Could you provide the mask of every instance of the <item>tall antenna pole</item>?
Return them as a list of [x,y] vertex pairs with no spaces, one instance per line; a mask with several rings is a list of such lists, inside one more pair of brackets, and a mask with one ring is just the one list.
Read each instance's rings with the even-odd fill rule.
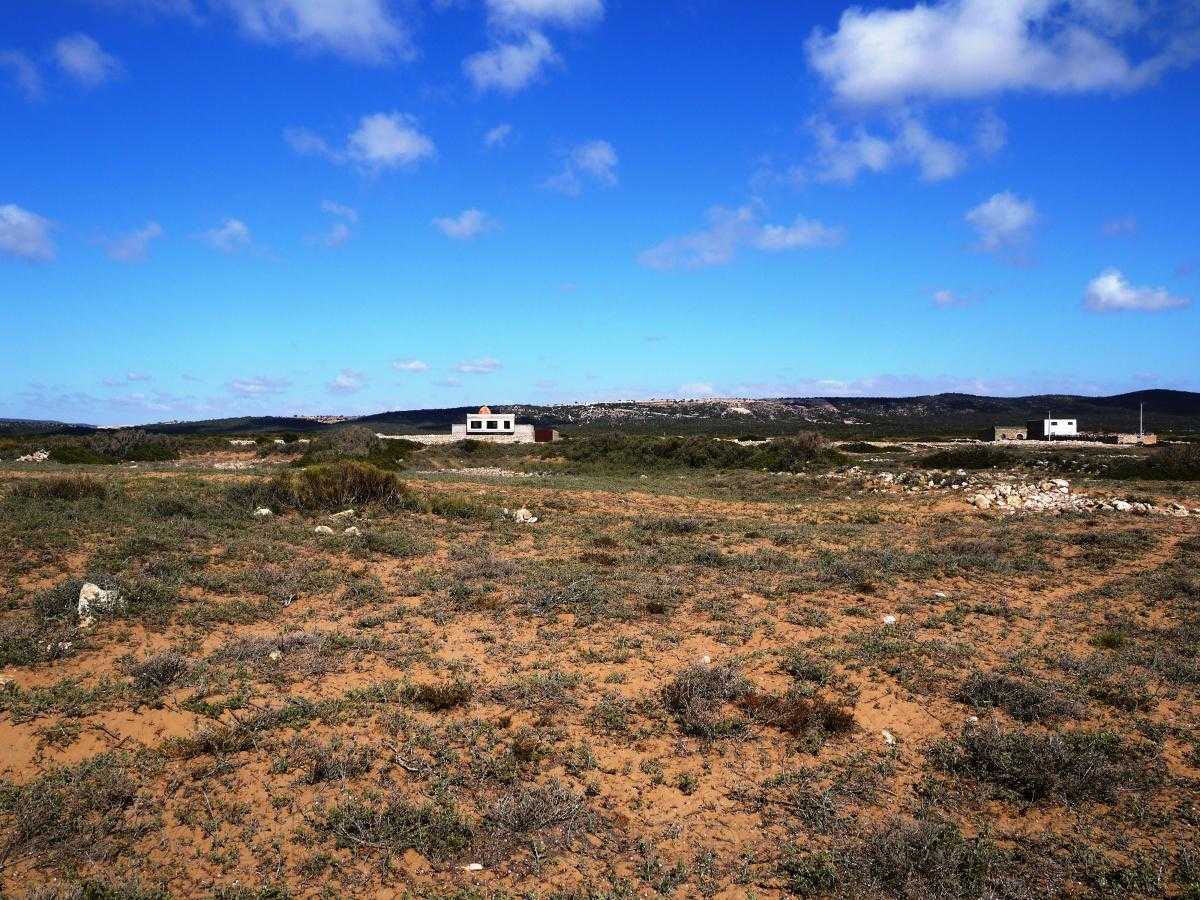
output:
[[1144,437],[1144,424],[1143,417],[1144,403],[1139,403],[1139,438]]

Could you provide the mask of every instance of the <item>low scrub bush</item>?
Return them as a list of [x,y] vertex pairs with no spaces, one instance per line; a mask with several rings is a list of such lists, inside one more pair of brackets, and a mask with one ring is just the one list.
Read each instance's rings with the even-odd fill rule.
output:
[[662,699],[666,707],[675,717],[685,732],[698,737],[709,738],[730,734],[744,725],[743,717],[726,713],[726,708],[747,696],[751,689],[750,683],[732,665],[693,665],[680,672],[662,691]]
[[921,457],[913,462],[921,468],[978,470],[985,469],[1010,468],[1018,462],[1018,457],[1010,452],[990,447],[974,446],[941,450]]
[[361,462],[342,461],[314,466],[297,471],[283,471],[276,474],[267,487],[265,501],[286,509],[321,511],[374,503],[389,506],[401,506],[412,501],[412,492],[393,474]]
[[1078,716],[1082,705],[1064,685],[1040,679],[1024,679],[992,672],[988,673],[976,672],[969,677],[959,691],[959,699],[980,710],[996,707],[1003,710],[1015,718],[1026,722],[1047,721]]
[[358,850],[367,848],[398,853],[412,849],[429,858],[445,858],[461,852],[469,846],[475,833],[471,825],[449,802],[416,804],[398,797],[376,804],[365,798],[356,798],[337,805],[328,811],[323,826],[334,838],[338,846]]
[[106,481],[85,475],[66,475],[41,478],[23,479],[14,484],[11,493],[12,497],[27,500],[59,500],[74,502],[89,498],[107,498],[109,489]]
[[1200,443],[1166,445],[1155,449],[1145,458],[1129,458],[1111,463],[1102,474],[1110,478],[1132,480],[1160,480],[1191,481],[1200,480]]
[[566,459],[583,467],[618,470],[657,468],[767,469],[773,471],[797,471],[819,465],[839,462],[845,459],[818,434],[807,433],[792,437],[775,439],[766,443],[747,446],[732,441],[700,436],[652,436],[617,434],[573,439],[554,446]]
[[1089,800],[1113,802],[1118,790],[1149,786],[1158,779],[1162,767],[1157,752],[1151,747],[1126,743],[1118,735],[1103,731],[1068,731],[1060,733],[1044,733],[1020,729],[1006,730],[997,726],[967,727],[958,738],[937,743],[930,754],[934,765],[946,772],[976,778],[995,785],[1014,797],[1027,801],[1050,799],[1062,802]]

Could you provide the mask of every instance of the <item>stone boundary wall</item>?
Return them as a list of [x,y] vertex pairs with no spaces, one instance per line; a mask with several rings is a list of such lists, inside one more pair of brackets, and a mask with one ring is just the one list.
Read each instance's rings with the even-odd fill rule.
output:
[[454,443],[469,439],[485,442],[505,444],[528,443],[533,443],[532,436],[528,437],[520,434],[514,435],[488,435],[484,434],[467,436],[454,434],[438,435],[390,435],[377,433],[375,437],[385,440],[406,440],[426,445],[441,445]]

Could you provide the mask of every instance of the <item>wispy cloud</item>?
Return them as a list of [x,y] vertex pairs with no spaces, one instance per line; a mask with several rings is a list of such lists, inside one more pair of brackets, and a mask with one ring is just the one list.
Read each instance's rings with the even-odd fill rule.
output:
[[164,235],[163,227],[154,221],[150,221],[140,228],[112,238],[106,238],[101,241],[109,258],[115,261],[125,263],[141,262],[147,258],[150,244]]
[[561,64],[561,60],[550,41],[541,32],[533,31],[513,40],[500,43],[490,49],[469,56],[463,62],[463,71],[476,89],[481,92],[492,90],[509,94],[517,93],[533,83],[547,67]]
[[563,168],[559,173],[548,178],[543,183],[543,187],[571,196],[579,196],[587,184],[594,184],[604,187],[614,187],[618,182],[617,169],[620,162],[615,148],[606,140],[590,140],[575,146],[566,157]]
[[[1057,94],[1117,89],[1132,90],[1153,82],[1167,69],[1194,61],[1200,49],[1194,34],[1175,33],[1158,51],[1140,62],[1133,62],[1113,37],[1138,31],[1144,20],[1140,7],[1128,1],[1049,3],[1038,0],[937,0],[899,9],[850,7],[844,11],[834,32],[815,31],[806,44],[808,61],[840,101],[856,104],[901,104],[916,100],[948,100],[985,97],[1006,91],[1037,90]],[[1155,30],[1139,37],[1160,40]],[[1166,21],[1172,5],[1163,6]]]
[[487,214],[477,209],[471,208],[464,211],[456,216],[436,218],[432,224],[445,235],[451,239],[463,241],[471,240],[486,232],[495,228],[497,224]]
[[41,73],[36,64],[23,52],[11,50],[0,51],[0,72],[7,71],[14,87],[29,101],[33,102],[41,99],[45,93]]
[[425,362],[418,359],[405,359],[392,361],[392,367],[396,372],[411,373],[415,373],[427,371],[430,366]]
[[503,368],[502,363],[491,357],[483,357],[475,359],[463,361],[454,366],[454,370],[459,373],[468,374],[491,374],[496,372]]
[[1190,305],[1191,299],[1171,294],[1165,287],[1142,287],[1131,285],[1119,269],[1109,268],[1088,283],[1084,296],[1084,307],[1093,312],[1108,312],[1131,311],[1156,312],[1181,308]]
[[284,137],[295,152],[302,155],[322,157],[338,164],[354,164],[368,171],[377,172],[388,169],[409,168],[436,155],[436,147],[432,140],[421,131],[415,118],[404,113],[390,112],[367,115],[361,118],[358,127],[348,135],[344,147],[336,148],[319,135],[305,128],[290,128],[285,130]]
[[642,252],[637,259],[644,266],[659,270],[707,268],[731,263],[741,248],[748,246],[768,253],[807,248],[836,246],[844,240],[844,231],[821,222],[798,217],[789,225],[762,224],[758,209],[749,205],[736,208],[717,206],[707,212],[708,225],[701,230],[667,240]]
[[49,262],[56,258],[56,250],[51,235],[54,226],[49,220],[13,204],[0,205],[0,252],[32,262]]
[[1133,214],[1111,219],[1103,223],[1101,230],[1104,235],[1110,237],[1115,237],[1128,236],[1134,234],[1138,231],[1139,225],[1137,218]]
[[1040,219],[1034,201],[1021,198],[1010,192],[1000,192],[965,213],[965,219],[978,233],[977,248],[987,252],[1006,254],[1020,260],[1031,241],[1033,228]]
[[201,233],[199,238],[213,248],[225,254],[234,254],[249,247],[252,243],[252,237],[249,227],[239,219],[230,218],[219,226]]
[[243,397],[262,397],[282,394],[290,388],[291,382],[287,379],[260,375],[246,378],[236,378],[227,383],[226,387],[233,394]]
[[76,33],[64,37],[57,41],[54,47],[54,58],[63,72],[85,88],[95,88],[119,76],[124,69],[118,59],[105,51],[95,39],[83,33]]
[[508,123],[501,123],[488,130],[484,135],[483,142],[484,146],[489,149],[495,149],[507,146],[513,135],[514,129],[512,125]]
[[605,9],[603,0],[486,0],[489,16],[495,25],[511,29],[522,29],[542,25],[552,25],[569,28],[575,28],[591,25],[603,17]]
[[353,61],[371,64],[381,64],[414,58],[415,53],[408,26],[397,17],[389,0],[214,0],[214,7],[228,10],[248,37],[267,43],[295,45],[307,51],[329,52]]
[[360,391],[366,386],[366,378],[364,373],[348,368],[343,368],[327,385],[328,390],[333,393],[340,394],[352,394]]

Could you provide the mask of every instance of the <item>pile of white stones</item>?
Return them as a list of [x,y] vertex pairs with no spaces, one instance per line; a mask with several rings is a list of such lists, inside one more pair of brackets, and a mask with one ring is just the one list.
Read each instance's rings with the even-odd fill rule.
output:
[[1177,517],[1182,518],[1200,514],[1200,508],[1192,509],[1175,500],[1161,505],[1112,497],[1092,496],[1073,492],[1067,479],[1050,479],[1036,483],[1022,482],[998,482],[988,490],[977,493],[967,498],[969,503],[981,510],[995,509],[1003,513],[1028,512],[1047,512],[1056,514],[1064,512],[1113,512]]
[[43,462],[49,459],[50,454],[47,450],[41,449],[29,454],[23,455],[16,459],[17,462]]

